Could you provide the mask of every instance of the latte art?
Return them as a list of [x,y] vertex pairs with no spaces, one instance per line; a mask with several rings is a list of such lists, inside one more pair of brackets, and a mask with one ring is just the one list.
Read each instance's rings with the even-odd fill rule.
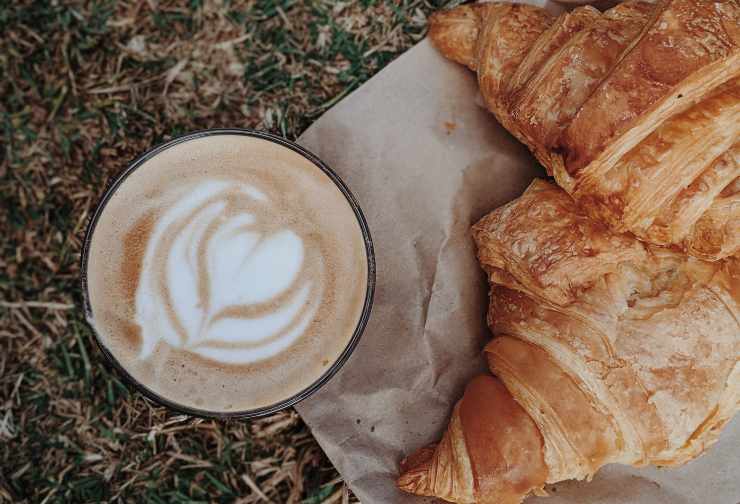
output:
[[189,190],[176,205],[166,211],[156,225],[147,246],[136,297],[136,321],[141,328],[142,342],[140,358],[148,358],[161,339],[173,347],[184,349],[222,363],[245,364],[271,357],[288,347],[302,335],[312,320],[321,299],[320,285],[304,270],[305,247],[302,239],[294,230],[272,226],[268,219],[275,212],[267,195],[252,186],[235,182],[209,181]]
[[116,185],[94,222],[86,260],[88,318],[101,345],[132,378],[147,390],[178,405],[213,412],[246,411],[273,405],[294,397],[318,381],[345,352],[362,317],[368,288],[369,269],[363,232],[353,208],[335,182],[309,158],[276,142],[241,134],[219,133],[169,145],[148,158]]

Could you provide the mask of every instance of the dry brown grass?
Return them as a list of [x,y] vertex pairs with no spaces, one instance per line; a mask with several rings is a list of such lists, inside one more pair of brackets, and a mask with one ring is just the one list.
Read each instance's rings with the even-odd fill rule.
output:
[[298,1],[288,0],[91,1],[21,1],[0,4],[0,250],[0,502],[274,502],[337,503],[350,501],[349,492],[296,413],[291,410],[257,421],[213,421],[177,416],[151,404],[105,367],[79,312],[78,265],[83,227],[107,180],[137,154],[168,137],[190,130],[219,126],[263,128],[293,139],[323,112],[423,36],[427,14],[439,5],[425,0]]

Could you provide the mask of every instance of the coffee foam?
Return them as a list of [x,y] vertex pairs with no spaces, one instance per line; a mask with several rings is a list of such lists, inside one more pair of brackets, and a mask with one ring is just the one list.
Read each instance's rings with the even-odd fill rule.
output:
[[344,350],[361,316],[367,284],[367,263],[363,237],[353,211],[334,183],[315,165],[293,151],[266,140],[238,135],[216,135],[184,142],[155,155],[127,177],[107,203],[95,227],[90,246],[87,273],[92,323],[102,343],[135,379],[159,395],[185,406],[221,412],[251,409],[272,404],[292,396],[318,379]]

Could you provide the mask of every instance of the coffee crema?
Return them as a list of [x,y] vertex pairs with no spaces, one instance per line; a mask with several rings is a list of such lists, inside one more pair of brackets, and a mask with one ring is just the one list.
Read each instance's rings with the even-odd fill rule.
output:
[[86,274],[91,323],[101,343],[134,379],[151,391],[177,405],[213,412],[245,411],[269,406],[290,398],[317,381],[338,358],[349,343],[361,317],[367,291],[368,265],[364,237],[353,209],[333,181],[317,165],[291,149],[262,138],[236,134],[215,134],[174,144],[143,162],[120,183],[99,214],[89,245]]

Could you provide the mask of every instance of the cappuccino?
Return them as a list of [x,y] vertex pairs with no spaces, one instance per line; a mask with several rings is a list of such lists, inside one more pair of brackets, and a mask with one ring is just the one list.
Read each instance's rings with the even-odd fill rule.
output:
[[175,406],[215,413],[243,412],[268,407],[290,399],[320,380],[348,347],[362,319],[368,294],[369,252],[358,215],[336,183],[319,166],[300,153],[265,137],[220,131],[174,143],[148,157],[120,179],[99,210],[89,235],[86,253],[87,315],[102,347],[139,385]]

